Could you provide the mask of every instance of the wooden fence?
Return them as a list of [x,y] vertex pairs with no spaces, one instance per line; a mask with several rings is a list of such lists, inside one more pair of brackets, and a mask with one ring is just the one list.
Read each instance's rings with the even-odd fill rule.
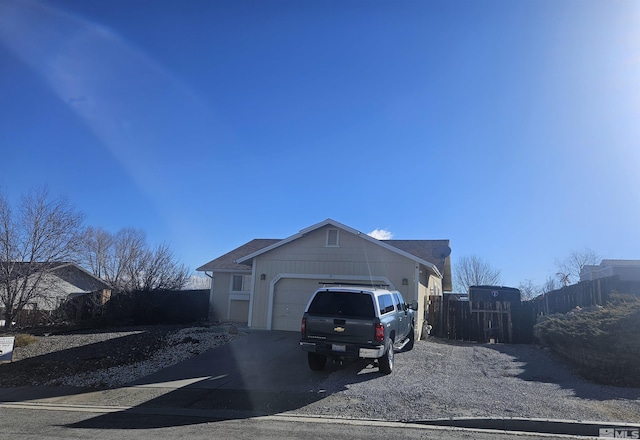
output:
[[100,291],[87,295],[78,296],[66,302],[54,310],[43,310],[32,308],[25,308],[18,313],[15,318],[16,326],[26,328],[78,323],[100,317],[116,323],[123,323],[135,325],[160,324],[181,324],[207,320],[209,308],[209,289],[197,290],[135,292],[116,294],[112,296],[110,291]]
[[580,283],[549,292],[530,301],[519,302],[497,301],[484,301],[473,302],[460,300],[457,295],[429,296],[428,321],[432,328],[431,334],[438,337],[466,341],[488,342],[492,340],[511,343],[534,343],[533,327],[540,316],[558,313],[566,313],[578,307],[582,308],[606,304],[612,292],[626,293],[640,295],[640,282],[621,281],[615,276]]
[[114,320],[138,325],[159,324],[180,324],[207,320],[209,309],[209,289],[200,290],[162,291],[137,291],[124,294],[113,295],[110,301],[106,303],[106,313],[109,318]]
[[567,313],[577,307],[590,307],[598,305],[605,305],[608,301],[611,293],[616,292],[640,295],[640,282],[636,281],[621,281],[618,276],[613,276],[589,281],[585,281],[558,289],[539,296],[532,300],[534,316],[547,315],[557,313]]
[[[524,342],[529,342],[533,335],[532,329],[534,325],[525,320],[529,314],[522,312],[522,305],[516,302],[502,301],[482,301],[472,302],[459,300],[455,295],[446,294],[442,296],[433,296],[429,298],[428,320],[432,328],[432,335],[444,338],[467,341],[488,342],[492,341],[509,343]],[[522,326],[525,321],[530,325]],[[527,328],[531,329],[528,333]]]

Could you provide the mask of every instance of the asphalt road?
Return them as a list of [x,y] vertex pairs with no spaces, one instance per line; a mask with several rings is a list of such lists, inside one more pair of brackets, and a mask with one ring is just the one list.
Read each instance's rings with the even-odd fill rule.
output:
[[[103,414],[72,410],[7,409],[0,407],[1,437],[19,440],[64,439],[74,439],[111,440],[115,438],[125,440],[144,440],[151,438],[158,440],[182,438],[192,440],[216,439],[253,440],[257,438],[268,440],[297,439],[331,440],[354,439],[440,439],[445,440],[472,439],[476,440],[505,439],[547,440],[551,437],[518,433],[430,427],[425,426],[385,422],[355,421],[298,417],[272,416],[256,418],[213,421],[190,416],[168,415],[147,415],[124,411],[111,414]],[[148,426],[162,425],[166,427],[149,431]],[[561,438],[584,438],[580,437],[563,436]]]

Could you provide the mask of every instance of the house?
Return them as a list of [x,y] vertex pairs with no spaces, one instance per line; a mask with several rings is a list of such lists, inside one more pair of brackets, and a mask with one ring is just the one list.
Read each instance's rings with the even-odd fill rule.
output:
[[210,320],[242,322],[255,329],[298,331],[304,310],[313,292],[324,284],[341,284],[386,285],[401,292],[407,302],[417,300],[419,305],[417,326],[420,333],[431,295],[442,295],[443,291],[451,291],[451,270],[449,240],[378,240],[331,219],[327,219],[284,239],[255,239],[197,268],[212,278],[210,298]]
[[[55,310],[61,305],[73,299],[90,297],[92,302],[96,305],[102,305],[110,299],[111,291],[109,285],[74,263],[66,262],[60,262],[47,264],[41,263],[12,262],[8,263],[4,262],[0,276],[4,278],[3,284],[8,279],[18,283],[27,275],[32,280],[38,280],[35,290],[27,295],[28,299],[22,314],[18,316],[18,320],[27,316],[29,321],[39,320],[33,315],[40,315],[44,312],[50,312]],[[0,317],[4,319],[4,308],[0,302]],[[0,283],[0,295],[5,287]],[[32,281],[26,284],[33,286],[36,281]],[[4,325],[4,321],[0,319],[0,327]]]
[[580,281],[591,281],[600,278],[608,277],[617,275],[621,281],[640,281],[640,260],[627,260],[603,259],[599,265],[584,265],[580,274]]

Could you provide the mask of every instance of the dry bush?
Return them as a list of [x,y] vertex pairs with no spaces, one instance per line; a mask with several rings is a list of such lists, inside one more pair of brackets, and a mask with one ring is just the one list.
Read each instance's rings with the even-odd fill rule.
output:
[[585,309],[577,308],[566,314],[558,314],[545,317],[534,327],[534,334],[542,345],[549,347],[575,364],[585,377],[603,383],[625,386],[640,386],[640,365],[637,360],[640,359],[640,328],[637,324],[640,320],[640,298],[632,295],[613,293],[609,301],[604,307],[598,306]]

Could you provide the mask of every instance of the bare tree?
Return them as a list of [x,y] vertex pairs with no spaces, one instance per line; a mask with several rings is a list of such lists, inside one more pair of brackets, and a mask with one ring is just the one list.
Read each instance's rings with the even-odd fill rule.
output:
[[468,287],[476,285],[496,285],[500,283],[500,270],[494,268],[488,263],[477,256],[473,255],[460,258],[455,265],[455,271],[454,280],[457,290],[464,292],[468,292]]
[[94,275],[99,278],[106,278],[107,274],[104,272],[107,266],[110,256],[109,252],[113,246],[114,238],[110,233],[100,228],[88,227],[83,234],[83,243],[82,247],[83,251],[80,252],[80,264],[88,270]]
[[532,280],[528,279],[519,284],[518,288],[521,293],[521,298],[524,300],[530,300],[536,297],[542,293],[543,287],[536,285]]
[[186,267],[177,262],[169,246],[163,243],[154,249],[149,248],[143,231],[130,228],[123,229],[112,235],[105,231],[88,228],[85,232],[84,245],[82,255],[87,269],[110,284],[115,292],[127,292],[135,290],[179,290],[187,284],[189,277],[189,272]]
[[557,269],[557,276],[563,286],[578,282],[580,279],[580,274],[585,265],[598,265],[603,258],[590,248],[585,248],[580,251],[573,251],[563,261],[556,261]]
[[557,281],[555,277],[551,276],[549,276],[541,288],[542,292],[540,293],[546,293],[550,292],[559,288],[558,282]]
[[74,260],[79,247],[83,217],[66,199],[51,197],[47,189],[32,190],[22,196],[15,211],[4,195],[0,194],[0,301],[4,309],[5,326],[10,326],[18,313],[31,303],[48,303],[57,287],[54,282],[55,278],[49,274],[63,263]]
[[195,274],[191,276],[185,288],[188,289],[196,289],[194,290],[211,289],[211,278],[207,276],[200,276]]
[[143,231],[132,228],[125,228],[116,233],[114,239],[114,248],[106,268],[107,280],[117,292],[136,290],[136,280],[138,276],[138,270],[143,263],[144,256],[147,251],[146,235]]
[[168,245],[163,243],[157,247],[153,251],[148,250],[139,261],[139,265],[137,269],[136,277],[132,279],[136,290],[150,291],[151,290],[180,290],[186,285],[189,279],[189,272],[185,266],[176,262],[172,252]]

